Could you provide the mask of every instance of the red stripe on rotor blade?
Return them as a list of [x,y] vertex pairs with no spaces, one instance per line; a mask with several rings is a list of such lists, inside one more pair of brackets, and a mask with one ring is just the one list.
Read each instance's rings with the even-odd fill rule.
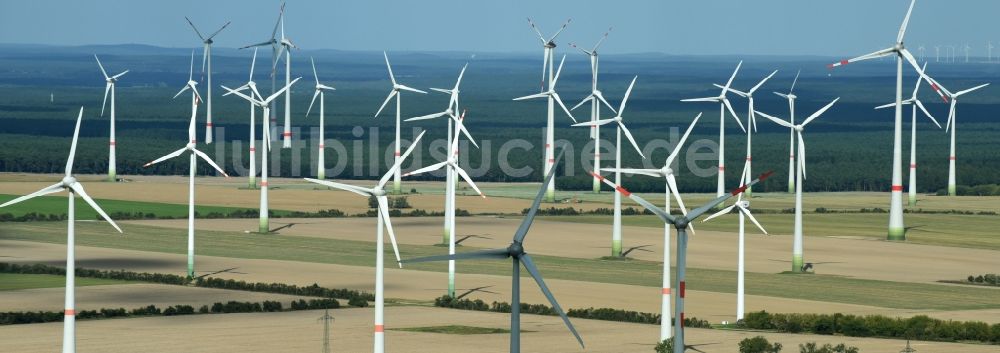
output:
[[590,172],[588,173],[597,179],[601,181],[604,181],[605,179],[604,177],[599,174],[598,174],[594,172]]
[[827,67],[832,70],[835,66],[834,64],[828,64]]
[[891,189],[893,193],[894,192],[899,192],[903,191],[903,186],[901,185],[892,185]]
[[671,288],[662,288],[662,294],[665,295],[670,295],[671,293]]
[[849,64],[849,61],[847,60],[842,60],[840,63],[840,65],[845,65]]
[[384,325],[375,325],[375,327],[374,332],[379,333],[385,332],[384,331]]
[[616,185],[615,187],[617,191],[621,193],[625,196],[627,197],[631,195],[631,193],[626,189],[620,186],[618,186]]
[[76,313],[74,309],[65,309],[64,314],[66,316],[75,316]]

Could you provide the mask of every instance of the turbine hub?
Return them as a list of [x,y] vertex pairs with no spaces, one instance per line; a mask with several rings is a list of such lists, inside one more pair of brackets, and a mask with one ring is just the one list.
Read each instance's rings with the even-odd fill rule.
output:
[[190,142],[186,145],[186,149],[189,150],[193,151],[196,147],[196,143],[194,142]]
[[556,43],[554,41],[550,41],[545,44],[546,49],[547,48],[553,48],[557,47]]
[[77,182],[76,178],[72,176],[67,175],[62,179],[62,183],[64,187],[69,187],[73,184]]
[[904,49],[905,47],[903,43],[904,42],[900,42],[893,46],[896,51],[900,51]]
[[215,42],[211,39],[208,39],[204,41],[205,44],[209,44],[209,45],[214,43]]
[[689,224],[689,220],[684,217],[681,217],[677,218],[674,225],[676,229],[680,230],[681,229],[687,229]]
[[793,128],[798,132],[804,131],[803,130],[803,126],[801,125],[797,125]]
[[387,194],[385,190],[380,186],[376,186],[371,190],[373,191],[372,194],[377,197],[384,196],[388,195]]
[[746,200],[741,200],[743,201],[738,202],[739,205],[745,208],[749,208],[750,204],[750,202]]
[[525,253],[522,244],[518,242],[513,242],[508,248],[509,254],[514,257],[517,257]]
[[661,169],[661,173],[662,173],[666,176],[674,174],[672,168],[666,166]]

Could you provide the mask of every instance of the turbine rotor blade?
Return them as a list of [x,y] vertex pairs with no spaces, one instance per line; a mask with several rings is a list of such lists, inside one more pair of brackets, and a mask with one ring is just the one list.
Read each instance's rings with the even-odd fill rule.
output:
[[381,214],[384,224],[389,235],[390,241],[399,267],[402,268],[402,261],[400,257],[397,243],[395,238],[394,233],[389,216],[388,208],[389,208],[388,202],[386,196],[382,195],[377,197],[378,207],[378,212]]
[[381,187],[385,185],[388,181],[395,173],[399,169],[400,169],[403,162],[412,152],[418,145],[420,141],[426,132],[426,129],[419,134],[401,156],[397,160],[392,167],[387,173],[382,176],[377,185]]
[[553,181],[555,173],[555,166],[558,166],[565,151],[561,149],[559,154],[555,159],[553,166],[553,168],[543,182],[535,198],[531,207],[521,223],[513,238],[514,242],[523,243],[524,240],[530,228],[537,213],[543,198],[547,190],[547,185]]
[[541,290],[552,306],[552,307],[560,316],[567,327],[573,334],[581,346],[584,347],[582,339],[557,301],[545,283],[543,278],[531,258],[527,253],[519,257],[523,265],[534,279]]
[[78,116],[74,130],[74,134],[72,139],[70,152],[66,163],[65,170],[65,176],[71,176],[75,157],[80,127],[82,121],[83,107],[81,107]]
[[624,133],[628,140],[640,155],[644,160],[646,158],[645,157],[637,143],[628,129],[621,121],[617,121],[620,128]]
[[817,118],[824,113],[834,105],[840,98],[838,97],[828,104],[808,117],[801,125],[801,126],[805,126]]
[[742,213],[765,234],[769,234],[767,232],[757,220],[751,213],[748,209],[741,205],[737,205]]
[[688,128],[671,153],[666,160],[665,165],[666,167],[670,167],[678,155],[690,134],[695,126],[702,115],[700,112],[694,119]]
[[0,209],[1,208],[19,203],[33,198],[50,194],[58,192],[64,190],[63,184],[60,182],[47,187],[27,195],[21,196],[6,202],[0,205]]
[[508,249],[493,249],[491,250],[482,250],[458,253],[455,254],[430,256],[404,260],[400,263],[411,263],[430,262],[456,260],[471,259],[490,259],[501,260],[510,257]]
[[85,191],[80,183],[76,182],[69,186],[73,191],[76,194],[80,196],[104,219],[111,225],[120,233],[124,233],[121,229],[89,195]]
[[352,192],[357,194],[363,196],[367,197],[372,195],[371,190],[361,187],[347,184],[339,183],[331,181],[308,178],[304,178],[304,180],[314,183],[322,185],[327,187],[334,188],[340,190]]
[[221,174],[226,177],[228,178],[230,176],[206,154],[200,150],[194,149],[193,151],[196,155],[200,157],[208,163]]

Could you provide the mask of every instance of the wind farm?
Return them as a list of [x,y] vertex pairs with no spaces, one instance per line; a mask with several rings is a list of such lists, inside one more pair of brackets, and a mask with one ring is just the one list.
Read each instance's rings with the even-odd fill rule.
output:
[[[109,11],[131,13],[115,32],[104,23],[67,28],[52,19],[90,14],[91,9],[49,6],[48,17],[35,15],[38,3],[9,3],[10,24],[36,21],[42,31],[0,41],[0,118],[0,295],[0,352],[184,351],[459,352],[995,352],[1000,342],[1000,240],[995,231],[1000,211],[1000,128],[993,114],[1000,106],[990,35],[951,23],[999,8],[990,4],[941,4],[928,0],[896,0],[865,5],[879,21],[865,21],[857,11],[834,7],[818,17],[791,1],[749,7],[725,0],[733,15],[699,2],[678,2],[669,22],[651,14],[667,11],[663,4],[635,0],[624,6],[570,6],[569,2],[447,5],[439,2],[396,4],[387,13],[368,3],[346,4],[338,10],[319,2],[247,4],[237,8],[209,2],[194,10],[167,4],[127,3]],[[781,16],[787,21],[701,29],[693,23],[731,20],[739,16]],[[844,61],[841,55],[887,45],[877,33],[897,32],[888,48]],[[259,47],[272,48],[270,65],[258,65]],[[539,42],[543,48],[541,81],[537,63]],[[855,23],[850,30],[832,31],[842,22]],[[274,83],[270,90],[257,84],[262,76]],[[95,81],[95,61],[105,82]]]

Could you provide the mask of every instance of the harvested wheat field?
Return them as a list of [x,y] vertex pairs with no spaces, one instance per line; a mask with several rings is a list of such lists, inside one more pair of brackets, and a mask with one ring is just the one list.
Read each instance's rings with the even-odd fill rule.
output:
[[[297,312],[266,314],[234,314],[89,321],[79,321],[77,331],[79,352],[300,352],[320,350],[322,344],[322,323],[317,322],[323,311],[302,311]],[[507,328],[508,315],[419,307],[387,307],[386,350],[420,353],[508,352],[508,334],[455,335],[398,331],[394,329],[449,325],[461,325],[491,328]],[[586,343],[586,350],[580,347],[557,317],[523,315],[522,323],[522,352],[590,352],[611,353],[651,351],[658,331],[657,326],[587,320],[572,320]],[[371,309],[339,309],[332,311],[331,347],[333,352],[363,352],[371,349]],[[48,352],[58,349],[62,326],[58,323],[0,327],[0,350],[14,352]],[[836,343],[842,342],[859,347],[864,352],[896,352],[904,346],[903,341],[808,335],[763,334],[770,340],[780,342],[793,349],[802,342]],[[708,352],[719,353],[737,352],[737,341],[759,333],[716,330],[688,329],[688,344],[705,344],[697,347]],[[914,347],[921,353],[977,353],[996,352],[995,346],[927,342],[915,342]],[[116,340],[106,340],[111,335]]]

